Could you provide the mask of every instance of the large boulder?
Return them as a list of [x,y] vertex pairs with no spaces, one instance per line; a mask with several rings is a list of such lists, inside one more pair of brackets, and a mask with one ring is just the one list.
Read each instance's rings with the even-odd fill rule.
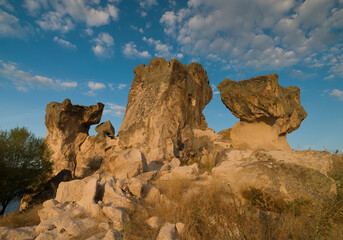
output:
[[270,74],[236,82],[236,81],[228,79],[221,82],[218,87],[220,91],[222,100],[225,105],[240,121],[229,131],[225,132],[234,147],[238,148],[263,149],[274,149],[291,150],[286,140],[286,135],[299,128],[301,123],[305,118],[308,115],[300,104],[300,91],[298,87],[293,86],[287,87],[283,87],[278,84],[278,74]]
[[250,200],[255,197],[260,197],[259,201],[269,201],[269,203],[265,202],[265,204],[271,204],[286,203],[292,201],[309,201],[315,204],[320,204],[336,195],[336,186],[334,181],[326,175],[332,168],[332,161],[329,152],[305,151],[297,151],[291,152],[275,150],[259,150],[255,151],[230,149],[223,152],[220,164],[212,169],[212,176],[225,182],[231,187],[232,191],[243,199]]
[[185,146],[189,140],[193,137],[192,129],[207,129],[207,124],[203,115],[202,111],[212,98],[212,92],[206,72],[200,64],[194,63],[187,65],[183,65],[177,60],[173,59],[170,61],[160,58],[156,58],[151,60],[148,66],[144,65],[137,66],[134,70],[135,77],[132,83],[128,98],[125,117],[118,134],[121,147],[126,148],[139,148],[144,154],[148,162],[166,160],[170,160],[174,157],[179,157],[181,151],[185,150]]
[[148,171],[148,166],[145,158],[141,151],[136,148],[131,149],[119,152],[114,152],[111,156],[107,158],[102,167],[102,170],[107,173],[118,179],[131,178]]

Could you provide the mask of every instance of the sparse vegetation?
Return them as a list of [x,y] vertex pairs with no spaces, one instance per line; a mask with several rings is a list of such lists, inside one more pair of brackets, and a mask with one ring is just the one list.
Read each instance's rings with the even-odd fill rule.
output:
[[38,214],[38,210],[42,209],[42,205],[38,205],[28,209],[20,212],[18,211],[12,212],[3,216],[0,216],[0,227],[5,227],[16,228],[30,226],[39,225],[40,221]]
[[198,239],[311,239],[326,239],[339,240],[343,235],[343,155],[333,155],[334,167],[330,175],[337,183],[337,198],[320,206],[314,206],[305,199],[299,199],[289,202],[285,202],[268,195],[257,189],[252,189],[244,194],[248,203],[243,206],[233,196],[229,188],[219,182],[213,182],[208,185],[193,184],[189,181],[183,181],[177,180],[155,183],[159,190],[169,198],[171,202],[145,203],[130,213],[130,222],[125,225],[124,234],[127,239],[155,239],[158,231],[150,228],[145,221],[148,217],[157,216],[165,222],[182,222],[186,224],[185,230],[179,238],[187,240]]

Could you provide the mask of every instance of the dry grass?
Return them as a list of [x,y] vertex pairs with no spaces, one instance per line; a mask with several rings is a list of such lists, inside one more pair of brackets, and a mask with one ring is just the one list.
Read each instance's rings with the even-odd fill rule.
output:
[[337,198],[324,204],[322,207],[314,206],[309,202],[303,199],[298,199],[291,202],[285,202],[280,199],[275,199],[256,189],[246,193],[246,197],[249,203],[243,207],[236,201],[228,187],[215,181],[208,185],[196,186],[189,181],[178,180],[155,183],[159,190],[172,202],[144,203],[129,214],[132,221],[125,225],[124,232],[125,239],[155,239],[159,231],[150,228],[145,221],[152,216],[158,216],[164,222],[182,222],[186,224],[184,232],[179,238],[187,240],[214,239],[266,239],[270,240],[311,239],[320,239],[341,240],[343,235],[343,155],[333,155],[334,168],[330,176],[337,182]]
[[40,223],[40,219],[38,215],[38,210],[42,209],[42,205],[39,205],[23,211],[22,212],[16,211],[0,217],[0,227],[4,227],[17,228],[21,227],[38,225]]

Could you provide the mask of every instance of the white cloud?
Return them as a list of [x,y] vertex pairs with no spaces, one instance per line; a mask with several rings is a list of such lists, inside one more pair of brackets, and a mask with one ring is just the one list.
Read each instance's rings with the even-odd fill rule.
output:
[[56,80],[56,81],[49,77],[38,75],[34,75],[29,72],[18,69],[18,64],[10,62],[6,63],[7,62],[0,61],[0,74],[6,78],[13,83],[17,90],[22,91],[27,91],[30,89],[38,87],[51,88],[56,88],[60,87],[67,88],[77,87],[77,82],[74,81],[72,82]]
[[122,90],[124,88],[128,85],[126,84],[118,84],[118,89]]
[[[39,26],[45,30],[58,30],[66,32],[72,29],[70,26],[78,23],[85,23],[88,27],[97,26],[102,26],[108,24],[112,21],[118,20],[119,16],[119,9],[114,5],[120,1],[108,1],[107,5],[104,6],[101,1],[95,0],[58,0],[54,1],[40,0],[25,0],[24,5],[23,5],[29,12],[33,16],[39,15],[43,8],[45,13],[42,14],[41,19],[36,21]],[[62,26],[67,26],[67,30]]]
[[74,81],[69,82],[65,81],[64,82],[58,81],[57,82],[61,87],[70,88],[74,88],[78,86],[78,83]]
[[324,78],[324,80],[327,80],[335,78],[335,75],[333,74],[330,75]]
[[143,11],[141,11],[141,17],[146,17],[147,16],[147,12]]
[[73,44],[68,41],[63,39],[56,36],[53,39],[53,41],[57,42],[59,44],[64,47],[74,49],[78,48],[76,46],[76,45]]
[[100,90],[106,87],[103,83],[96,82],[90,81],[88,83],[88,87],[92,90],[90,91],[95,91]]
[[65,33],[73,29],[75,25],[73,23],[70,18],[66,17],[63,17],[60,13],[56,12],[48,12],[42,15],[42,19],[36,21],[36,22],[41,28],[45,30],[58,31]]
[[[258,69],[291,66],[300,62],[314,52],[320,52],[342,41],[343,17],[343,9],[337,8],[337,1],[333,0],[322,1],[318,0],[307,0],[303,1],[289,0],[280,1],[268,0],[210,0],[188,0],[188,7],[175,11],[165,11],[159,22],[164,28],[165,33],[173,37],[179,44],[183,51],[195,57],[202,56],[216,55],[227,62],[236,58],[238,66],[253,66]],[[334,71],[339,71],[340,67],[336,64]],[[317,64],[328,65],[326,61]],[[342,47],[338,51],[343,55]]]
[[155,5],[158,5],[158,2],[155,0],[140,0],[139,3],[142,8],[150,8]]
[[123,50],[124,55],[128,57],[135,57],[150,58],[151,56],[149,52],[147,51],[143,51],[141,52],[137,50],[137,46],[133,43],[135,42],[128,42],[130,43],[126,43]]
[[[106,103],[105,107],[104,114],[109,114],[115,116],[120,117],[124,116],[126,108],[124,107],[126,106],[122,106],[112,103]],[[107,108],[107,105],[109,109],[105,109]]]
[[24,37],[29,31],[28,27],[25,27],[21,26],[21,25],[18,18],[0,9],[0,37]]
[[112,36],[107,33],[101,32],[103,33],[99,33],[97,38],[93,39],[94,44],[95,43],[92,47],[92,50],[96,56],[103,58],[107,58],[111,57],[114,53],[113,47],[114,45],[114,41],[112,37]]
[[169,3],[170,8],[171,7],[175,7],[176,5],[176,1],[174,0],[170,0],[168,1]]
[[1,6],[10,11],[14,11],[14,9],[12,5],[7,1],[9,0],[0,0],[0,8]]
[[143,37],[142,39],[151,45],[153,45],[155,49],[156,53],[155,54],[156,57],[163,57],[168,58],[172,55],[170,51],[172,50],[172,46],[170,46],[161,42],[160,40],[154,40],[153,38],[149,38]]
[[338,98],[339,101],[343,101],[343,91],[338,89],[335,89],[331,91],[330,95],[335,97]]
[[90,36],[94,35],[93,34],[93,30],[90,28],[86,28],[88,29],[85,29],[86,34]]
[[43,8],[47,9],[48,7],[48,1],[46,0],[25,0],[23,4],[23,6],[32,16],[36,16],[40,11],[42,7]]

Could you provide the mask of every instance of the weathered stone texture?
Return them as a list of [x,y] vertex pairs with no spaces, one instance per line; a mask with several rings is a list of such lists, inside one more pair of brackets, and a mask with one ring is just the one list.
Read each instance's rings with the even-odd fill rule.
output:
[[151,59],[149,66],[142,65],[138,66],[134,69],[135,77],[130,89],[125,116],[121,127],[118,134],[120,141],[120,145],[125,148],[130,148],[134,147],[140,149],[146,157],[148,162],[168,159],[171,160],[174,156],[178,157],[180,152],[184,147],[184,143],[188,138],[192,138],[192,129],[206,129],[207,124],[203,115],[202,111],[212,98],[212,92],[206,72],[200,64],[194,63],[185,66],[173,58],[170,62],[160,58]]
[[300,92],[299,88],[294,86],[286,87],[281,87],[278,83],[278,74],[270,74],[236,82],[233,80],[227,79],[220,83],[218,87],[220,91],[222,100],[225,105],[235,116],[241,120],[231,129],[230,140],[234,147],[258,149],[257,148],[291,150],[286,140],[286,135],[299,128],[301,123],[305,118],[308,115],[300,104]]

